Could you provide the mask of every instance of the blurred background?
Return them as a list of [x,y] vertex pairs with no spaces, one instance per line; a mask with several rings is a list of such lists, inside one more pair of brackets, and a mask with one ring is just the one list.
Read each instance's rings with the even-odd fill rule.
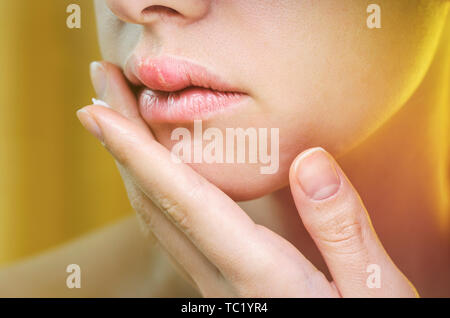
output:
[[[96,39],[96,30],[92,0],[41,0],[9,1],[1,0],[0,5],[0,266],[13,261],[36,253],[67,241],[131,213],[131,209],[114,162],[100,144],[82,128],[75,114],[76,110],[89,103],[94,94],[89,78],[89,62],[101,59]],[[66,7],[72,3],[81,5],[82,29],[69,29],[66,25]]]

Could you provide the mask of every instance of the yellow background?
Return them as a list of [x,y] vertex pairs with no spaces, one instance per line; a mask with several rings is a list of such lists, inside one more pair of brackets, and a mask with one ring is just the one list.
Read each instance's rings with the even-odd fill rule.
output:
[[[92,0],[73,1],[57,0],[21,1],[1,0],[0,5],[0,265],[56,245],[123,216],[131,211],[126,195],[113,161],[100,144],[83,129],[75,115],[77,109],[89,103],[94,94],[89,79],[89,62],[100,58],[97,42]],[[66,7],[72,3],[80,4],[82,11],[82,29],[68,29],[66,25]]]

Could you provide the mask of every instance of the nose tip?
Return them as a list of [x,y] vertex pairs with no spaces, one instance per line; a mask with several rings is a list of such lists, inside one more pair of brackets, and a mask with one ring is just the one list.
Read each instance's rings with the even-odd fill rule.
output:
[[193,22],[202,18],[208,12],[210,0],[107,0],[106,2],[111,11],[120,19],[126,22],[137,24],[146,24],[153,23],[162,18],[173,17],[189,22]]

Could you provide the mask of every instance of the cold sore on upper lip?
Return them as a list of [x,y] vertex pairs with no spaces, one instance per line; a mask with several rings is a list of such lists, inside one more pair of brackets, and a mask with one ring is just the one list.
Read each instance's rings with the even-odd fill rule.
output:
[[166,92],[174,92],[182,90],[188,87],[196,87],[205,88],[222,92],[230,92],[241,93],[239,90],[226,83],[216,75],[209,71],[204,67],[200,65],[181,59],[166,56],[155,58],[150,57],[144,58],[139,58],[135,57],[131,59],[131,65],[126,71],[127,77],[129,77],[134,84],[141,84],[152,90]]

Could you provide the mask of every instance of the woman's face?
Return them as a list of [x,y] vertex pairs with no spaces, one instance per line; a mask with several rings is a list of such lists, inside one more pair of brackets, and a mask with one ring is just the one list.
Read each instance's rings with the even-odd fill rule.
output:
[[[184,107],[181,101],[167,105],[162,102],[168,93],[159,93],[160,107],[168,107],[172,113],[147,111],[151,106],[140,106],[143,116],[160,142],[170,149],[178,142],[170,138],[175,128],[185,127],[193,133],[193,118],[201,119],[204,132],[208,127],[220,129],[226,137],[226,128],[267,128],[269,137],[272,128],[279,128],[279,168],[276,173],[262,174],[260,168],[269,164],[256,163],[192,163],[192,167],[236,200],[250,199],[266,194],[286,185],[289,167],[295,156],[305,149],[314,146],[322,146],[335,156],[341,156],[369,135],[406,102],[422,79],[432,59],[447,12],[449,2],[437,0],[377,0],[381,10],[381,28],[369,29],[367,23],[369,2],[360,0],[337,1],[333,0],[232,0],[96,0],[96,7],[101,48],[105,59],[122,67],[131,83],[150,86],[154,89],[171,91],[180,99],[180,90],[190,83],[194,86],[209,86],[209,81],[200,79],[206,70],[215,76],[204,75],[213,82],[225,82],[227,87],[217,84],[218,90],[240,92],[238,102],[226,95],[223,102],[203,102],[205,107],[220,108],[210,112],[186,110],[179,116],[168,116],[179,111],[175,107]],[[217,97],[217,90],[212,94],[204,89],[198,93]],[[201,67],[186,67],[183,61],[189,61]],[[187,80],[190,71],[195,72],[196,80]],[[190,92],[187,103],[191,102],[196,91]]]

